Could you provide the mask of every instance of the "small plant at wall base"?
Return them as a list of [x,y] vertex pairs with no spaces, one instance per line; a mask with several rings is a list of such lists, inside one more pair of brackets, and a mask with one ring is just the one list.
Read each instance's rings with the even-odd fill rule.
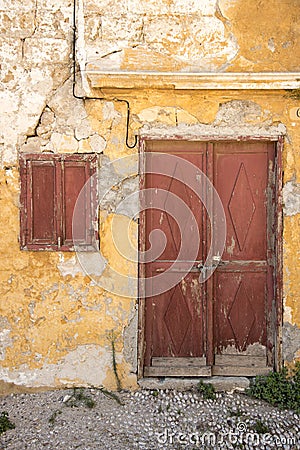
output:
[[115,393],[109,391],[103,387],[99,389],[105,396],[113,399],[120,405],[124,405],[124,404],[120,399]]
[[278,372],[273,372],[264,376],[257,376],[246,391],[246,394],[252,397],[259,399],[264,400],[273,405],[283,409],[292,409],[299,413],[300,413],[300,362],[296,362],[294,368],[288,370],[287,366]]
[[116,335],[114,331],[112,329],[112,331],[108,333],[108,339],[110,340],[112,351],[112,360],[113,370],[116,382],[117,388],[117,389],[119,392],[122,388],[121,381],[118,372],[116,360]]
[[210,399],[214,400],[216,397],[214,386],[210,383],[205,383],[202,381],[200,381],[197,386],[198,391],[202,394],[204,399]]
[[14,429],[15,428],[15,424],[10,421],[8,415],[9,414],[5,411],[2,411],[0,417],[0,434],[4,433],[5,432],[10,429]]
[[81,405],[81,404],[91,409],[95,406],[95,402],[92,398],[91,396],[86,394],[84,389],[82,388],[73,388],[73,393],[67,401],[65,402],[66,406],[77,407]]

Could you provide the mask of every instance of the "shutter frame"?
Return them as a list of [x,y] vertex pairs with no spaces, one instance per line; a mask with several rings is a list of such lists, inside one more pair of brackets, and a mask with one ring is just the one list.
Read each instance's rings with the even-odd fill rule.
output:
[[[64,195],[65,187],[64,172],[66,166],[71,165],[84,168],[84,181],[81,180],[81,185],[85,183],[89,177],[97,173],[98,157],[96,154],[72,154],[68,155],[43,153],[44,154],[20,154],[19,162],[20,168],[20,246],[21,250],[41,251],[39,250],[57,251],[75,251],[73,239],[65,239],[65,231],[67,219],[66,214],[66,207]],[[33,177],[36,176],[32,171],[32,166],[37,166],[45,167],[52,163],[54,167],[53,206],[53,228],[52,239],[38,239],[34,238],[33,220],[34,216],[34,212],[32,209],[34,194],[32,190],[34,185]],[[97,182],[87,198],[87,207],[88,212],[84,238],[80,246],[76,245],[76,251],[95,251],[99,249],[98,225],[97,190]],[[91,227],[93,230],[92,237],[90,234]],[[68,218],[70,223],[70,211]],[[76,183],[77,179],[72,180]],[[43,208],[42,204],[39,208]]]

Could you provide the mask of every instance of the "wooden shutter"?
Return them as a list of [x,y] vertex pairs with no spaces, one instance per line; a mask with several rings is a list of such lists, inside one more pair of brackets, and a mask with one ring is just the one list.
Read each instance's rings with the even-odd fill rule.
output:
[[36,250],[58,250],[67,251],[74,250],[72,225],[74,208],[79,197],[80,204],[76,230],[76,244],[80,246],[80,250],[95,250],[97,246],[97,235],[94,226],[96,222],[96,186],[94,182],[93,189],[85,189],[83,194],[79,195],[88,178],[96,172],[97,162],[97,155],[80,155],[26,154],[20,156],[21,193],[20,238],[21,249]]
[[[77,155],[70,155],[68,159],[64,159],[62,167],[62,197],[63,217],[61,234],[63,245],[68,246],[73,246],[73,232],[72,228],[75,224],[76,249],[84,250],[95,249],[96,243],[96,237],[94,224],[96,217],[96,194],[94,185],[86,184],[87,180],[95,173],[97,160],[95,156],[85,155],[79,160]],[[73,224],[73,215],[76,204],[76,216]]]

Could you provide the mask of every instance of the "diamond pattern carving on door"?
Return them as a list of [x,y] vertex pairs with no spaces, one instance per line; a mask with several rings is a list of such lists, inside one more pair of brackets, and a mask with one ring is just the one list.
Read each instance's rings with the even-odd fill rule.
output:
[[[167,192],[166,197],[164,204],[165,211],[172,210],[171,205],[174,201],[174,195],[179,197],[188,208],[192,210],[191,200],[187,189],[188,181],[189,180],[185,180],[184,174],[177,161],[173,173]],[[176,256],[179,252],[181,244],[181,239],[178,227],[173,225],[174,219],[167,213],[163,213],[166,214],[169,230],[168,230],[172,239],[173,246],[174,250],[174,256]],[[187,216],[185,221],[181,221],[180,226],[182,234],[184,234],[189,222],[189,218]],[[179,182],[177,179],[184,180],[184,183]],[[172,197],[170,194],[171,191]],[[180,208],[180,202],[179,205]],[[177,208],[178,211],[178,205]]]
[[237,348],[241,351],[245,350],[249,336],[255,322],[255,313],[252,306],[246,290],[242,281],[241,281],[238,286],[237,290],[232,303],[227,317],[231,327],[235,340]]
[[164,316],[164,321],[169,333],[175,350],[175,354],[179,354],[187,332],[192,318],[184,296],[181,289],[180,285],[177,285],[173,290],[172,294]]
[[229,202],[228,207],[229,212],[239,247],[240,251],[243,250],[256,207],[245,167],[243,163],[241,163],[234,185]]
[[[207,376],[208,372],[218,375],[243,375],[250,376],[262,373],[272,367],[273,361],[272,335],[269,318],[274,296],[273,268],[268,265],[268,251],[273,254],[273,241],[269,240],[267,232],[270,221],[276,219],[270,205],[273,200],[271,187],[274,179],[274,166],[275,147],[273,142],[229,142],[201,143],[189,141],[154,142],[146,142],[146,152],[158,152],[151,156],[151,168],[157,168],[146,177],[145,186],[153,188],[153,196],[156,188],[165,191],[161,202],[163,209],[146,212],[143,220],[146,227],[140,230],[146,231],[145,240],[153,229],[160,229],[168,238],[166,249],[156,260],[146,264],[145,270],[146,278],[151,277],[153,284],[160,282],[159,275],[169,269],[176,260],[181,244],[180,234],[174,218],[163,210],[177,211],[172,195],[178,196],[192,212],[197,220],[201,246],[191,272],[184,275],[185,264],[189,259],[180,256],[180,264],[173,267],[170,272],[182,272],[181,283],[158,296],[153,295],[145,298],[145,339],[141,346],[143,369],[140,373],[146,376],[196,376]],[[161,153],[168,153],[193,163],[212,180],[223,204],[226,217],[226,242],[221,264],[206,284],[199,285],[197,268],[205,259],[210,245],[211,237],[210,224],[204,208],[193,191],[177,180],[181,172],[182,165],[171,164],[167,176],[160,175],[165,172]],[[183,222],[185,236],[192,234],[194,229],[191,223],[186,226],[187,212]],[[260,358],[259,366],[253,365],[252,358]],[[185,178],[187,186],[192,178],[187,174]],[[206,187],[199,183],[200,190]]]

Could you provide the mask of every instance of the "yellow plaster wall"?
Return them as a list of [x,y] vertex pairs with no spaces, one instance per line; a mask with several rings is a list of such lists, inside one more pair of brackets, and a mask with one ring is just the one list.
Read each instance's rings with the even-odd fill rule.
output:
[[[245,112],[245,117],[241,120],[238,113],[232,117],[240,131],[240,135],[247,135],[247,131],[253,126],[254,134],[260,135],[260,127],[270,128],[279,124],[285,125],[286,129],[283,154],[283,164],[284,184],[292,181],[296,183],[300,183],[300,158],[299,154],[300,138],[299,128],[300,122],[295,122],[290,116],[290,112],[296,105],[300,106],[300,101],[290,97],[288,92],[282,91],[267,92],[263,91],[213,91],[207,92],[195,91],[191,92],[157,91],[152,90],[138,91],[126,91],[126,98],[130,101],[132,118],[130,132],[138,132],[146,123],[149,128],[158,126],[162,127],[161,136],[168,136],[168,127],[201,124],[216,124],[213,133],[218,134],[218,125],[223,121],[230,128],[232,124],[228,118],[216,120],[217,114],[221,106],[232,101],[245,102],[252,102],[258,106],[258,110],[250,113]],[[284,316],[291,324],[300,327],[300,285],[299,258],[300,246],[299,242],[300,224],[300,212],[292,215],[284,214],[283,224],[284,228],[283,244],[284,250],[283,258],[284,274],[284,309],[291,312]],[[89,119],[91,123],[103,126],[101,109],[103,108],[100,102],[95,102],[89,108]],[[113,159],[117,156],[123,155],[122,144],[119,145],[119,152],[116,156],[116,147],[112,146],[112,152],[110,152],[109,143],[106,154]],[[124,144],[124,120],[123,125],[120,129],[121,134],[118,134],[119,142]],[[110,245],[107,239],[105,239],[104,249]],[[126,153],[130,152],[127,148]]]
[[[18,242],[19,228],[19,190],[18,167],[1,170],[1,214],[2,218],[0,232],[1,319],[9,331],[1,367],[12,372],[20,370],[35,371],[47,366],[55,367],[78,347],[94,345],[99,347],[106,354],[105,365],[99,375],[99,383],[111,388],[116,387],[112,367],[110,334],[113,329],[116,336],[118,365],[124,387],[135,387],[135,377],[130,374],[130,365],[124,360],[122,332],[128,323],[135,303],[135,298],[121,297],[94,285],[91,279],[83,273],[62,276],[58,265],[73,258],[72,254],[49,252],[34,252],[20,251]],[[130,93],[133,118],[133,128],[139,128],[147,122],[150,127],[159,124],[163,127],[200,123],[208,124],[214,121],[221,105],[234,100],[241,102],[250,100],[259,106],[260,113],[255,116],[246,114],[240,130],[245,126],[275,125],[281,122],[287,126],[287,136],[283,154],[285,181],[293,179],[299,181],[299,140],[298,125],[289,120],[289,109],[295,106],[295,101],[285,97],[285,92],[271,93],[267,96],[257,92],[239,92],[233,91],[222,94],[218,92],[195,92],[192,96],[187,93],[178,94],[143,92],[141,96]],[[137,224],[126,217],[102,211],[101,216],[100,233],[101,251],[109,266],[121,275],[111,280],[111,273],[103,272],[103,277],[110,278],[112,291],[123,280],[122,276],[136,276],[138,264],[127,260],[136,258]],[[289,319],[293,325],[300,327],[300,316],[299,299],[300,295],[299,252],[300,214],[284,217],[284,300],[290,314]],[[102,120],[104,104],[96,101],[88,103],[87,109],[90,122],[97,131],[106,135],[107,147],[104,154],[111,160],[125,155],[130,151],[124,147],[124,116],[121,105],[117,103],[116,108],[120,113],[120,123],[110,130],[111,123]],[[69,377],[60,378],[59,370],[55,377],[55,385],[87,382],[79,376],[75,379],[71,368]],[[111,229],[113,222],[118,235],[122,235],[124,259],[116,249]],[[14,379],[8,374],[9,382]],[[137,148],[130,152],[137,152]]]
[[[138,148],[128,149],[125,145],[127,104],[114,101],[113,97],[125,98],[130,102],[131,112],[129,139],[143,128],[160,128],[162,136],[167,134],[170,127],[206,125],[217,135],[222,126],[241,135],[284,124],[286,128],[283,158],[284,183],[300,184],[300,122],[290,118],[290,109],[300,106],[300,99],[292,99],[285,91],[181,91],[145,89],[94,93],[108,101],[90,100],[83,101],[72,98],[72,84],[68,81],[70,61],[66,35],[56,37],[46,49],[47,35],[42,42],[39,28],[34,36],[29,33],[15,35],[11,29],[7,41],[11,51],[3,67],[11,73],[6,79],[8,93],[2,104],[5,135],[5,151],[1,152],[0,193],[0,325],[0,380],[25,386],[102,385],[114,389],[117,383],[112,368],[112,338],[116,339],[116,363],[123,387],[136,388],[135,360],[125,356],[129,346],[125,333],[136,314],[136,290],[128,297],[118,294],[127,278],[137,276],[136,252],[137,224],[126,216],[103,209],[100,216],[101,252],[107,263],[102,275],[96,281],[81,271],[73,253],[19,251],[19,183],[16,151],[97,152],[110,161],[137,153]],[[97,12],[85,23],[87,57],[100,48],[108,55],[120,37],[120,52],[105,67],[127,70],[277,71],[299,71],[299,28],[300,4],[298,0],[220,0],[186,1],[186,7],[175,13],[174,8],[185,3],[168,0],[133,0],[129,2],[109,2],[113,8],[104,8],[97,2]],[[300,328],[300,284],[299,261],[300,210],[285,212],[283,244],[284,250],[284,318],[287,323]],[[113,223],[122,240],[125,258],[116,251],[111,228]],[[93,22],[102,19],[103,36],[92,36]],[[94,2],[86,2],[87,14],[95,6]],[[72,12],[66,2],[64,13]],[[168,33],[163,33],[165,21],[168,25]],[[223,107],[234,101],[226,112]],[[128,3],[137,6],[126,10]],[[37,28],[32,16],[32,29]],[[123,187],[115,186],[116,193]],[[132,36],[136,26],[138,33]],[[194,58],[194,66],[189,63]]]
[[272,0],[268,1],[254,0],[247,2],[240,0],[220,0],[219,4],[225,25],[234,35],[240,48],[237,56],[231,63],[226,71],[248,71],[252,72],[267,71],[295,71],[299,70],[299,60],[296,55],[300,55],[299,42],[299,35],[300,31],[298,18],[300,13],[300,3],[296,0]]
[[[300,6],[298,0],[252,0],[247,2],[243,0],[186,0],[181,2],[165,0],[133,0],[129,1],[123,0],[117,3],[111,1],[109,10],[96,6],[92,2],[86,5],[86,14],[94,15],[89,25],[95,24],[101,19],[101,34],[86,38],[87,62],[99,61],[99,70],[149,71],[200,72],[222,72],[299,71],[299,40],[300,36],[299,23]],[[116,36],[120,36],[116,55]]]
[[[110,293],[105,292],[98,286],[94,286],[89,277],[84,274],[68,275],[63,277],[58,268],[62,258],[67,261],[73,258],[73,254],[41,251],[37,252],[20,251],[18,242],[19,228],[19,189],[18,168],[1,170],[0,187],[0,207],[1,213],[0,242],[0,293],[1,297],[0,310],[0,320],[2,324],[2,332],[9,329],[9,337],[4,344],[6,346],[0,367],[9,369],[11,374],[7,373],[7,380],[14,381],[13,371],[38,371],[44,366],[55,365],[79,346],[97,346],[109,355],[106,359],[107,367],[101,367],[103,373],[99,372],[99,385],[105,380],[105,386],[115,388],[115,379],[110,369],[112,364],[110,332],[114,331],[116,336],[120,336],[129,319],[134,299],[117,297]],[[119,337],[117,341],[117,362],[124,387],[135,387],[135,382],[128,374],[128,365],[121,356],[123,344]],[[61,379],[58,371],[55,382],[57,386],[74,382],[74,371],[70,370],[70,378]],[[88,383],[83,372],[76,381],[80,383]],[[34,385],[29,376],[22,381],[26,385]],[[39,379],[39,385],[43,385],[43,380]],[[72,362],[76,366],[76,359]],[[16,378],[16,383],[21,382]]]

